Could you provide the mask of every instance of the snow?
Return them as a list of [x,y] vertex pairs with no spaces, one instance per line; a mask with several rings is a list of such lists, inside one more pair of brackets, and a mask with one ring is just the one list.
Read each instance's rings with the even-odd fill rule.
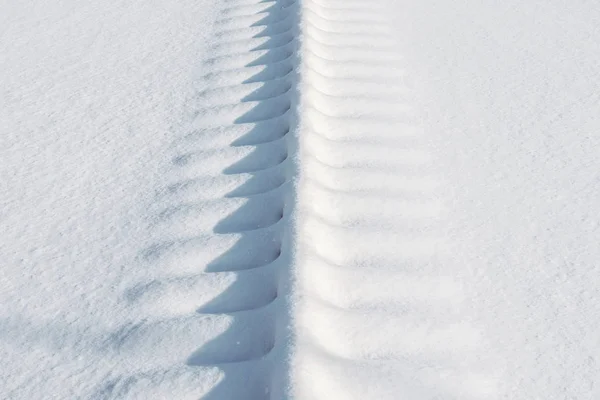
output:
[[[470,318],[478,322],[498,358],[497,397],[511,399],[582,399],[599,397],[600,390],[595,381],[600,372],[596,361],[599,349],[594,338],[599,326],[596,284],[599,229],[597,215],[599,200],[597,148],[600,142],[596,131],[599,125],[597,89],[600,79],[595,67],[598,63],[597,24],[600,10],[592,2],[508,2],[498,5],[491,2],[471,3],[433,9],[428,3],[412,4],[405,12],[411,16],[415,42],[426,41],[432,46],[418,48],[406,43],[417,64],[429,67],[420,77],[431,132],[435,132],[440,162],[446,172],[444,179],[455,186],[449,197],[452,224],[448,226],[448,233],[457,243],[456,269],[467,283]],[[418,22],[427,20],[426,30]]]
[[[155,241],[148,225],[158,204],[155,192],[164,185],[162,176],[170,156],[167,151],[184,118],[190,113],[189,103],[194,93],[192,84],[215,16],[207,2],[181,0],[165,3],[134,1],[105,2],[53,1],[2,1],[0,51],[1,101],[0,114],[0,206],[2,281],[0,285],[1,341],[0,397],[8,399],[75,398],[116,398],[130,386],[143,386],[152,396],[199,397],[203,387],[190,387],[197,378],[160,354],[173,349],[161,333],[169,313],[157,311],[152,315],[141,313],[123,300],[126,289],[151,275],[138,255]],[[181,350],[171,358],[186,357],[191,351]],[[162,343],[162,349],[154,349],[156,343]]]
[[597,287],[600,230],[599,131],[600,7],[592,1],[390,0],[251,0],[144,2],[136,0],[107,3],[28,1],[0,1],[0,208],[2,279],[0,285],[0,398],[165,399],[589,399],[600,398],[597,333],[600,328]]

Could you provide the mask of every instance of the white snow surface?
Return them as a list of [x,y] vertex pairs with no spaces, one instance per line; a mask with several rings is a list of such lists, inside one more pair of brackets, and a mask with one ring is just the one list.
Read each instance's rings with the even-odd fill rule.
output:
[[600,309],[598,301],[600,246],[600,112],[600,5],[589,0],[476,0],[332,0],[114,1],[0,1],[0,399],[326,399],[423,399],[586,400],[600,398]]
[[[75,1],[0,1],[0,224],[1,228],[0,339],[0,399],[143,398],[186,398],[196,373],[182,370],[187,352],[166,335],[159,324],[172,317],[167,313],[148,314],[127,304],[124,295],[129,287],[156,275],[140,262],[139,252],[156,242],[149,227],[156,214],[157,192],[164,184],[164,172],[174,134],[190,112],[188,101],[194,93],[192,84],[215,17],[208,1],[177,0],[168,2],[127,1],[105,2]],[[197,398],[203,391],[201,384],[193,388]]]

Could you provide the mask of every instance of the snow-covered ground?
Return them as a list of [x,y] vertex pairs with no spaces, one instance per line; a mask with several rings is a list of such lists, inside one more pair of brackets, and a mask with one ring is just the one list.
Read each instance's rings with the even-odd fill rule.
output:
[[135,0],[113,2],[0,0],[0,394],[1,399],[391,399],[547,399],[600,399],[600,309],[598,302],[600,243],[600,6],[593,1],[391,0],[247,0],[150,2]]
[[144,309],[130,303],[127,294],[141,282],[163,277],[147,266],[141,254],[159,240],[151,229],[162,205],[159,195],[165,186],[172,144],[186,119],[191,119],[194,77],[198,75],[217,11],[206,1],[179,0],[168,2],[155,2],[123,0],[114,2],[64,1],[5,1],[0,2],[0,231],[1,278],[0,289],[0,399],[80,399],[132,397],[147,398],[183,398],[191,393],[197,398],[204,391],[198,372],[184,369],[186,357],[191,353],[181,338],[167,331],[167,327],[175,327],[176,310]]

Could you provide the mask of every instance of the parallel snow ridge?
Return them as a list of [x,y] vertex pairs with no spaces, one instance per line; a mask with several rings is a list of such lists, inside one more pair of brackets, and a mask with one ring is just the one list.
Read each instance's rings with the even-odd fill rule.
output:
[[[432,163],[404,75],[403,61],[395,50],[385,9],[359,1],[307,0],[230,0],[220,3],[221,13],[215,24],[216,43],[206,64],[195,107],[198,111],[187,133],[173,143],[169,182],[161,192],[161,206],[152,222],[157,240],[145,253],[150,277],[126,289],[126,301],[139,309],[140,319],[114,335],[117,350],[144,361],[142,371],[113,379],[102,395],[106,397],[143,398],[146,392],[176,398],[279,400],[287,397],[287,268],[294,262],[293,327],[294,345],[290,373],[292,396],[300,399],[431,398],[480,399],[493,393],[493,382],[477,352],[483,340],[476,326],[461,318],[463,290],[443,266],[448,244],[438,233],[445,209]],[[297,189],[291,186],[295,167],[301,170]],[[298,89],[295,79],[299,59],[302,83]],[[299,119],[301,129],[295,136],[295,120]],[[299,139],[299,155],[292,154]],[[298,106],[295,93],[302,95]]]
[[461,317],[463,289],[444,268],[444,255],[449,245],[446,238],[436,236],[444,217],[443,197],[438,186],[424,135],[420,130],[405,76],[402,59],[394,49],[392,30],[384,9],[361,1],[305,0],[302,6],[300,149],[301,176],[298,188],[294,326],[296,344],[292,361],[292,382],[295,399],[410,399],[417,398],[480,399],[493,395],[493,377],[488,375],[477,354],[483,340],[477,328]]
[[[170,182],[162,193],[162,203],[169,205],[160,211],[153,222],[158,238],[155,245],[146,252],[152,279],[127,289],[127,300],[141,308],[140,315],[153,316],[142,321],[135,336],[137,352],[159,353],[164,365],[152,367],[169,371],[181,371],[197,380],[198,394],[206,399],[278,399],[282,397],[284,369],[283,357],[286,326],[280,281],[285,278],[288,260],[285,238],[290,209],[288,204],[289,172],[288,142],[293,122],[297,8],[294,1],[228,0],[221,3],[221,14],[215,25],[217,41],[206,64],[196,105],[198,112],[187,134],[174,143]],[[135,392],[134,377],[117,388],[128,395]],[[192,394],[173,391],[169,394],[169,398],[183,398]]]

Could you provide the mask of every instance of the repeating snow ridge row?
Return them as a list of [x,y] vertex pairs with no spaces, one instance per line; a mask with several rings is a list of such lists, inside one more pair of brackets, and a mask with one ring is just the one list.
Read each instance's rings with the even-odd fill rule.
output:
[[[131,302],[144,308],[143,315],[170,315],[169,319],[154,322],[163,326],[154,337],[157,351],[161,351],[162,368],[177,377],[158,378],[172,383],[166,398],[243,399],[280,399],[285,386],[286,318],[288,307],[281,305],[289,262],[285,239],[290,211],[287,198],[290,184],[288,145],[294,110],[297,6],[293,1],[229,0],[221,2],[221,14],[215,25],[216,44],[210,50],[195,107],[199,111],[188,133],[173,144],[174,154],[169,174],[173,177],[164,194],[168,207],[160,212],[154,228],[160,240],[146,253],[154,279],[131,288],[128,295]],[[135,393],[131,381],[120,390]],[[195,384],[176,385],[180,380],[189,380]],[[196,391],[189,393],[190,386],[195,386]]]
[[419,126],[419,118],[384,5],[354,0],[228,0],[220,3],[221,15],[215,23],[215,39],[193,108],[198,111],[188,131],[173,143],[167,182],[153,223],[157,242],[145,253],[150,279],[127,289],[127,299],[144,319],[118,332],[112,342],[144,362],[130,375],[113,380],[104,392],[119,398],[142,398],[149,392],[160,398],[281,400],[287,398],[335,400],[421,398],[482,399],[494,392],[493,380],[480,349],[484,342],[478,328],[463,317],[463,290],[444,262],[449,247],[444,232],[444,198],[426,135]]
[[478,358],[481,336],[477,328],[461,317],[461,287],[443,267],[447,246],[440,227],[444,219],[444,203],[425,133],[419,128],[418,117],[406,79],[402,59],[395,47],[392,28],[384,7],[375,2],[331,0],[303,0],[301,9],[300,116],[299,146],[300,178],[298,186],[294,302],[294,329],[295,345],[292,358],[292,382],[294,399],[481,399],[493,392],[493,377],[488,376]]

